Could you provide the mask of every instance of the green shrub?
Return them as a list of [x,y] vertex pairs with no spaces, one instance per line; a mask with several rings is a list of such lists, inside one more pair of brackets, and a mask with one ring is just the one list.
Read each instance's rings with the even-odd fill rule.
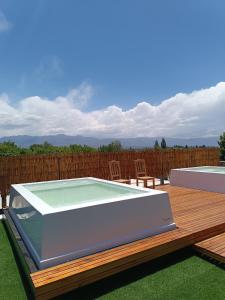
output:
[[220,158],[223,160],[225,160],[225,132],[223,132],[222,136],[221,134],[218,142],[218,143],[220,147]]

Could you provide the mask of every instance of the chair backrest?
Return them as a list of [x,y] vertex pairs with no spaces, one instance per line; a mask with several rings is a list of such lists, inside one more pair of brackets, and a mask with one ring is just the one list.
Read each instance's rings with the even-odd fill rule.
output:
[[147,175],[146,170],[145,160],[143,159],[138,159],[134,161],[135,165],[136,178],[137,177],[141,176],[145,176]]
[[120,162],[118,161],[112,160],[114,161],[109,161],[109,165],[110,175],[111,180],[121,179],[121,175]]

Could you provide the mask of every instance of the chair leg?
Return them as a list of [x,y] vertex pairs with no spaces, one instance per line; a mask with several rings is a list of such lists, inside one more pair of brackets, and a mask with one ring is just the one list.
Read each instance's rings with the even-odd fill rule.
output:
[[147,180],[144,180],[144,187],[147,188]]
[[155,189],[155,178],[153,178],[152,182],[153,180],[153,189]]
[[137,178],[136,180],[136,186],[140,185],[139,184],[139,182]]

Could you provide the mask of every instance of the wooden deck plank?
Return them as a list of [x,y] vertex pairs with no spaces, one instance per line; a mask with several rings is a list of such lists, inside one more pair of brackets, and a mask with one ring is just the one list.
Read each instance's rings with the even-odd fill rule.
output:
[[225,233],[223,233],[218,235],[217,235],[209,239],[207,239],[199,243],[196,243],[193,247],[199,252],[222,263],[225,263]]
[[124,270],[130,267],[135,266],[141,262],[145,262],[152,259],[168,253],[177,249],[182,248],[184,244],[189,245],[190,243],[189,238],[186,236],[180,239],[176,239],[163,244],[159,244],[159,245],[147,250],[124,254],[118,257],[110,258],[110,253],[107,254],[109,255],[108,259],[103,262],[99,261],[93,266],[89,265],[87,268],[85,262],[82,269],[83,270],[75,269],[76,270],[71,269],[70,272],[60,272],[56,281],[55,279],[55,273],[53,269],[53,273],[48,275],[45,279],[49,286],[43,285],[43,282],[34,282],[36,283],[35,287],[39,287],[38,292],[40,297],[43,298],[43,296],[48,290],[50,285],[52,290],[59,289],[60,285],[64,289],[64,283],[62,279],[68,284],[73,283],[73,287],[79,287],[86,283],[86,278],[88,278],[88,283],[96,281],[96,276],[100,276],[100,274],[110,272],[110,275],[113,268],[116,272]]
[[[175,221],[178,229],[134,242],[68,262],[60,265],[36,272],[31,274],[31,278],[35,288],[37,299],[47,299],[64,293],[127,269],[166,254],[196,243],[201,244],[201,241],[208,239],[208,246],[212,244],[209,238],[220,234],[225,232],[225,194],[214,193],[165,185],[157,188],[169,192],[171,205]],[[222,246],[220,251],[225,251]]]
[[177,226],[184,229],[195,232],[199,228],[208,228],[219,224],[225,222],[225,194],[215,193],[196,190],[192,189],[182,188],[171,186],[160,186],[161,190],[164,190],[169,192],[172,209],[175,219]]

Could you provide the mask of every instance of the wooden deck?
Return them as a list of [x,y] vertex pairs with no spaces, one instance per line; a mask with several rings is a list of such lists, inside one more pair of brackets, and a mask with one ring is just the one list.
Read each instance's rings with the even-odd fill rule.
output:
[[174,216],[178,229],[121,246],[76,260],[43,270],[35,272],[30,275],[34,286],[37,299],[48,299],[96,281],[158,257],[196,243],[225,232],[225,194],[214,193],[165,185],[158,188],[169,192],[171,204]]
[[225,233],[223,233],[209,239],[203,241],[194,245],[193,247],[202,254],[214,259],[221,263],[225,263]]
[[[225,226],[224,228],[225,218],[225,194],[223,194],[192,189],[176,187],[168,185],[160,186],[159,189],[166,191],[169,193],[172,209],[176,224],[178,227],[188,231],[188,232],[193,234],[194,239],[197,237],[202,240],[206,239],[205,231],[209,233],[209,235],[214,236],[221,233],[225,232]],[[199,234],[202,230],[205,238],[200,238]]]

